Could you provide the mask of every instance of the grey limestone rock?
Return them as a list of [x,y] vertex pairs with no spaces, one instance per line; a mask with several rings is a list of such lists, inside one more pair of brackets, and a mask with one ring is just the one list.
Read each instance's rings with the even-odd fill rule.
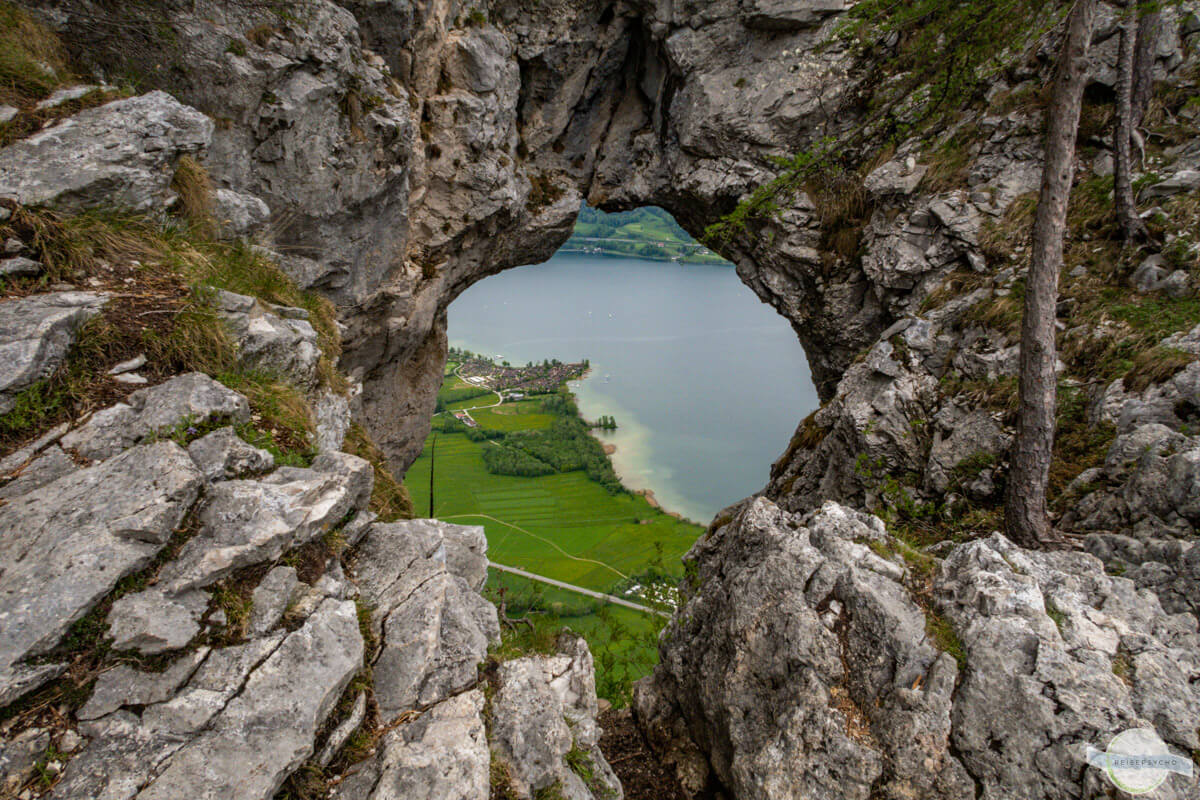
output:
[[0,260],[0,278],[21,277],[36,277],[44,272],[44,267],[41,263],[25,257],[19,256]]
[[249,404],[245,397],[229,389],[203,373],[194,372],[178,376],[156,386],[134,392],[123,402],[95,413],[85,424],[63,437],[62,445],[88,459],[106,458],[149,437],[171,431],[181,424],[198,425],[213,421],[243,422],[249,419]]
[[52,649],[73,622],[82,616],[123,577],[146,566],[165,545],[196,499],[203,479],[186,453],[171,441],[137,447],[98,465],[70,473],[43,487],[0,506],[0,529],[7,532],[0,540],[0,638],[0,704],[14,700],[13,669],[25,658]]
[[57,445],[52,445],[20,471],[14,479],[0,487],[0,500],[14,498],[33,491],[62,477],[80,467]]
[[[1009,438],[989,413],[979,410],[965,413],[942,413],[934,420],[938,427],[934,434],[924,480],[936,492],[945,492],[954,478],[977,477],[981,470],[992,467],[1001,460],[1008,450]],[[965,476],[956,474],[956,470],[970,460],[975,460],[976,464],[967,463],[973,474]]]
[[[269,800],[289,774],[314,753],[314,740],[347,684],[362,665],[363,647],[353,602],[329,599],[316,608],[299,629],[199,655],[184,656],[150,687],[132,687],[138,698],[150,701],[138,717],[120,709],[79,727],[92,741],[67,764],[63,777],[49,795],[57,800],[103,800],[193,797]],[[169,674],[185,667],[193,671],[185,684],[166,700],[160,700]]]
[[223,427],[188,444],[188,452],[208,481],[212,482],[236,478],[249,473],[262,473],[274,467],[274,458],[268,451],[249,445],[238,436],[232,427]]
[[30,443],[14,451],[7,456],[0,460],[0,476],[9,475],[30,462],[40,453],[67,433],[69,429],[69,424],[64,423],[53,428]]
[[262,199],[253,195],[225,188],[217,188],[214,193],[214,214],[225,235],[238,236],[249,234],[262,227],[270,219],[270,209]]
[[341,450],[351,423],[350,402],[348,398],[335,392],[327,390],[318,395],[314,405],[318,451],[323,452],[336,452]]
[[10,739],[0,744],[0,791],[4,791],[13,797],[18,797],[18,791],[25,782],[34,775],[34,767],[47,751],[51,741],[51,732],[43,728],[29,728]]
[[[413,523],[373,524],[358,549],[356,561],[357,580],[365,601],[373,610],[371,623],[380,640],[380,649],[373,665],[380,716],[387,721],[412,708],[428,706],[475,684],[477,664],[484,658],[489,644],[500,636],[496,609],[480,597],[474,585],[453,570],[466,568],[473,581],[478,577],[475,568],[483,554],[473,553],[445,533],[445,523]],[[475,531],[468,531],[464,538],[479,546]],[[448,555],[459,548],[457,556]]]
[[363,647],[353,602],[330,600],[320,606],[301,628],[289,635],[278,648],[250,674],[242,691],[218,715],[202,733],[173,754],[150,783],[137,796],[143,800],[173,800],[183,795],[269,800],[287,776],[314,752],[313,739],[351,678],[362,667]]
[[30,137],[0,150],[0,195],[28,205],[47,204],[78,209],[103,203],[141,211],[160,210],[173,194],[170,188],[175,161],[182,155],[199,153],[212,138],[213,122],[203,114],[178,102],[165,92],[157,91],[86,110]]
[[317,457],[310,468],[284,467],[258,480],[226,481],[211,488],[200,514],[201,532],[186,544],[176,560],[169,564],[160,576],[160,585],[176,593],[206,586],[240,567],[277,558],[286,550],[305,544],[332,529],[352,512],[362,509],[370,495],[373,477],[369,463],[348,454],[324,454]]
[[332,731],[317,758],[317,763],[324,767],[328,766],[339,751],[364,721],[367,709],[367,696],[365,692],[360,692],[357,696],[349,715]]
[[[532,798],[556,785],[571,800],[601,800],[606,797],[621,798],[622,789],[597,746],[600,733],[595,721],[597,710],[592,657],[585,642],[572,634],[564,633],[560,638],[558,655],[521,658],[501,664],[498,676],[499,687],[492,703],[492,743],[497,757],[508,766],[513,789],[519,798]],[[588,785],[567,763],[566,754],[573,749],[582,752],[591,765],[592,784]]]
[[125,706],[157,704],[170,699],[175,693],[193,674],[209,653],[208,647],[201,647],[181,657],[161,673],[145,672],[121,665],[102,673],[95,683],[91,696],[87,702],[75,715],[80,720],[91,720],[105,716]]
[[315,385],[317,364],[321,354],[317,342],[317,334],[307,319],[307,313],[300,309],[273,308],[254,298],[218,290],[216,297],[218,312],[231,329],[238,349],[239,360],[248,367],[288,377],[303,388]]
[[484,697],[480,690],[470,690],[441,702],[413,721],[401,725],[385,734],[379,746],[377,755],[352,772],[335,790],[335,800],[447,800],[486,800],[490,795],[489,771],[490,761],[489,747],[483,719]]
[[299,585],[295,568],[282,565],[269,571],[252,593],[252,607],[249,625],[251,634],[257,636],[265,634],[273,628],[283,616]]
[[1141,196],[1145,199],[1152,199],[1171,196],[1193,191],[1200,187],[1200,170],[1186,169],[1178,172],[1165,180],[1150,186],[1142,191]]
[[70,291],[0,301],[0,414],[12,410],[16,393],[52,373],[63,361],[80,327],[99,312],[107,301],[104,294]]
[[59,107],[70,101],[78,100],[102,88],[98,86],[85,84],[56,90],[48,97],[36,104],[35,109],[41,111]]
[[108,616],[108,632],[115,650],[136,650],[145,654],[155,654],[185,648],[200,631],[199,620],[209,605],[209,597],[199,590],[168,595],[159,589],[152,588],[120,597],[113,605]]
[[[1023,551],[999,535],[951,547],[936,569],[930,608],[920,605],[908,585],[909,555],[882,557],[860,542],[890,542],[879,521],[832,503],[807,516],[790,515],[762,497],[745,503],[730,522],[700,541],[687,558],[698,566],[679,612],[660,640],[660,665],[634,696],[644,728],[696,793],[706,786],[710,768],[719,786],[739,798],[824,797],[952,798],[1036,796],[1062,798],[1107,796],[1103,776],[1082,766],[1078,752],[1089,742],[1100,748],[1126,727],[1153,727],[1176,751],[1191,752],[1198,734],[1193,724],[1200,693],[1189,677],[1200,673],[1196,617],[1165,612],[1154,594],[1125,579],[1106,575],[1099,560],[1080,553]],[[1163,796],[1192,797],[1184,783],[1172,783]]]
[[[208,605],[208,595],[202,590],[241,567],[272,561],[289,549],[303,545],[333,529],[350,514],[364,508],[370,495],[373,475],[368,463],[348,454],[319,455],[311,468],[282,468],[260,479],[227,481],[211,486],[199,515],[200,532],[186,543],[175,560],[163,566],[155,586],[121,598],[113,607],[108,619],[115,646],[153,654],[185,646],[200,630],[200,620]],[[315,597],[314,608],[325,595]]]

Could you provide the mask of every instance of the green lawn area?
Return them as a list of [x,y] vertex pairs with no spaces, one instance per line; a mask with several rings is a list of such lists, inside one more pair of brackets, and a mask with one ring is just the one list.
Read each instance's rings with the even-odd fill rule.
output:
[[[542,401],[537,400],[508,403],[494,408],[482,409],[471,413],[483,428],[508,432],[519,430],[528,430],[549,428],[555,416],[541,412]],[[478,398],[486,405],[489,397]],[[490,401],[494,402],[494,396]]]
[[[489,543],[489,556],[497,562],[595,590],[606,591],[623,576],[640,572],[657,560],[660,542],[664,568],[682,574],[680,558],[704,530],[654,509],[640,495],[610,495],[582,471],[531,478],[489,474],[484,466],[480,448],[497,445],[471,442],[462,434],[437,434],[437,466],[434,517],[462,524],[484,525]],[[431,437],[424,450],[404,479],[418,515],[429,514],[429,480]]]

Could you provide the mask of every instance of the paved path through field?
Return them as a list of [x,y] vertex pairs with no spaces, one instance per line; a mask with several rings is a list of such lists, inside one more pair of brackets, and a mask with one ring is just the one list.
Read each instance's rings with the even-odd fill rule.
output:
[[669,613],[637,604],[625,599],[569,584],[512,567],[489,561],[489,566],[498,570],[549,585],[645,613],[670,618]]
[[505,526],[530,536],[548,545],[570,560],[594,564],[609,570],[621,578],[627,580],[631,577],[607,563],[594,559],[581,557],[570,554],[553,541],[518,526],[485,514],[474,513],[470,514],[441,515],[436,518],[447,521],[469,517],[486,519]]

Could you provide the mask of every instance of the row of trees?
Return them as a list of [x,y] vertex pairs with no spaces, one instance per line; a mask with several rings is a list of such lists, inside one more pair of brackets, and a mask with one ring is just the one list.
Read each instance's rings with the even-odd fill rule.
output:
[[535,477],[552,474],[558,471],[552,466],[530,455],[519,448],[501,445],[488,447],[483,450],[483,459],[486,470],[494,474],[527,477]]
[[606,430],[616,430],[618,427],[614,417],[610,415],[601,415],[596,421],[592,423],[591,427]]
[[600,443],[590,434],[588,425],[579,417],[576,406],[565,393],[545,397],[541,409],[556,416],[548,429],[536,431],[517,431],[506,434],[481,428],[471,429],[456,420],[451,423],[443,422],[443,430],[449,430],[445,425],[453,425],[474,440],[493,439],[498,445],[485,449],[483,456],[485,466],[491,473],[531,477],[559,472],[583,471],[612,495],[625,491]]
[[[1069,13],[1047,115],[1045,159],[1033,234],[1032,257],[1025,291],[1020,353],[1017,434],[1012,452],[1005,501],[1005,526],[1010,538],[1028,547],[1058,543],[1047,512],[1047,489],[1054,441],[1057,393],[1055,325],[1059,278],[1063,263],[1069,201],[1074,176],[1075,156],[1084,90],[1088,77],[1088,56],[1099,0],[1075,0]],[[1136,141],[1136,128],[1150,100],[1154,55],[1160,12],[1157,4],[1139,4],[1133,0],[1123,0],[1118,61],[1117,110],[1114,134],[1114,182],[1115,210],[1121,233],[1127,244],[1145,236],[1146,230],[1138,214],[1132,188],[1132,152]]]

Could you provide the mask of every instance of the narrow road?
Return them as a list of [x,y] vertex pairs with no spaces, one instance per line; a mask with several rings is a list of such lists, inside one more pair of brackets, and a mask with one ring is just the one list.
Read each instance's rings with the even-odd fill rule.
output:
[[634,603],[625,599],[565,583],[516,568],[503,565],[489,561],[489,566],[498,570],[586,596],[601,600],[644,613],[670,618],[671,615],[666,612]]

